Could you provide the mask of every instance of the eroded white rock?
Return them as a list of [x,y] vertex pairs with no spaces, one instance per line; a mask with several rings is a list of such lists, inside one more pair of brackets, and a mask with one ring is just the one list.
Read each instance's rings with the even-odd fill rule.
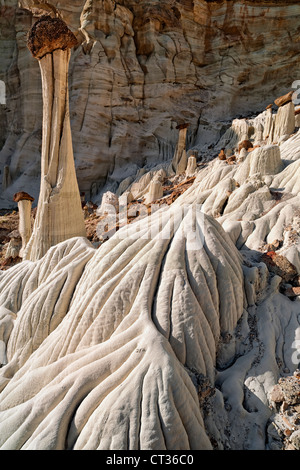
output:
[[267,146],[258,147],[248,154],[246,159],[239,167],[235,175],[235,178],[238,183],[241,184],[246,181],[247,178],[252,176],[256,174],[264,175],[274,175],[280,172],[283,168],[283,163],[281,159],[280,150],[279,146],[272,145]]
[[274,127],[273,141],[278,142],[281,137],[286,135],[288,136],[294,132],[295,126],[295,107],[293,102],[289,102],[283,106],[279,107],[278,111],[276,115]]
[[[96,449],[210,449],[211,445],[206,434],[196,391],[186,369],[195,370],[214,380],[216,354],[220,332],[232,332],[243,311],[244,299],[241,259],[231,240],[215,220],[196,211],[193,223],[179,202],[173,209],[158,211],[149,218],[149,223],[140,221],[123,228],[97,251],[88,247],[83,239],[73,239],[53,247],[41,261],[24,263],[0,275],[1,306],[11,306],[18,316],[7,345],[8,365],[1,369],[0,438],[2,448],[45,449],[55,448]],[[169,427],[161,426],[161,417],[169,423]],[[5,418],[9,413],[11,425],[7,427]],[[5,379],[9,370],[11,379]]]
[[[61,20],[42,17],[32,28],[29,37],[29,44],[33,43],[31,49],[34,56],[38,58],[42,78],[43,100],[43,133],[41,163],[41,181],[39,199],[35,221],[31,237],[23,253],[23,259],[30,260],[40,259],[47,252],[49,248],[64,240],[77,236],[85,236],[86,232],[74,162],[69,111],[68,72],[70,56],[70,48],[74,45],[73,41],[70,45],[64,35],[69,36],[76,42],[75,37]],[[52,31],[52,43],[47,42],[44,37],[47,28]],[[41,47],[42,51],[35,46],[35,41]]]

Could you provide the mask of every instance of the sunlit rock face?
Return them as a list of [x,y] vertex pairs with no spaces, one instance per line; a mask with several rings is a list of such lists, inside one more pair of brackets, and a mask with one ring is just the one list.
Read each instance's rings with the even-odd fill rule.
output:
[[39,183],[42,111],[40,72],[26,47],[26,34],[36,19],[43,14],[59,14],[76,36],[79,44],[72,52],[69,81],[70,91],[70,113],[75,159],[80,189],[91,198],[107,180],[113,183],[133,174],[145,163],[170,160],[173,156],[178,136],[176,125],[188,122],[187,148],[202,148],[216,142],[225,130],[226,122],[239,115],[247,115],[268,105],[275,96],[290,90],[293,81],[297,80],[300,60],[298,23],[299,5],[294,1],[280,2],[242,1],[183,1],[165,0],[148,2],[133,0],[96,0],[61,2],[54,0],[46,5],[36,0],[21,0],[19,9],[17,0],[8,0],[1,8],[0,77],[6,84],[6,107],[0,106],[2,150],[0,154],[0,169],[2,174],[5,166],[9,166],[13,185],[2,195],[7,207],[14,193],[31,185],[38,197]]

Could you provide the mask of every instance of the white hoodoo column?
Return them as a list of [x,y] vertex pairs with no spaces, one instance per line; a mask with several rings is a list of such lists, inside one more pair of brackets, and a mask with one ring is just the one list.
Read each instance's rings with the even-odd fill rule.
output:
[[78,236],[86,236],[86,232],[78,185],[75,170],[69,112],[68,71],[70,56],[70,50],[78,41],[62,20],[45,16],[39,19],[33,26],[28,36],[28,46],[34,57],[38,59],[41,71],[43,98],[43,131],[41,165],[41,185],[36,217],[32,235],[24,253],[24,259],[36,260],[42,257],[50,247],[70,238]]

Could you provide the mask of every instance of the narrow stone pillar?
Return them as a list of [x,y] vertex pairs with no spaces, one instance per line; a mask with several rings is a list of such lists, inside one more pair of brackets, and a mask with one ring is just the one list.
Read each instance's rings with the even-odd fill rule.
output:
[[266,117],[263,134],[263,139],[265,140],[269,138],[272,140],[273,135],[273,131],[274,121],[272,113],[272,107],[268,107],[266,111]]
[[145,197],[145,204],[149,204],[163,197],[163,190],[162,183],[158,180],[154,180],[150,183],[148,192]]
[[3,170],[2,185],[2,192],[6,190],[11,184],[11,182],[10,169],[8,165],[6,165]]
[[26,192],[20,192],[15,194],[13,200],[18,203],[19,215],[19,231],[22,241],[22,246],[19,255],[22,259],[24,254],[25,249],[30,239],[32,233],[31,220],[31,215],[32,203],[35,199]]
[[188,124],[181,124],[176,127],[180,130],[179,131],[178,140],[174,155],[172,162],[172,168],[175,173],[175,174],[179,174],[183,173],[186,169],[187,165],[186,140]]
[[281,137],[290,135],[294,132],[295,128],[295,107],[292,101],[282,106],[280,106],[276,115],[275,121],[274,136],[273,135],[274,142],[278,142]]
[[72,237],[86,236],[86,232],[79,190],[76,176],[73,152],[69,112],[68,71],[71,49],[77,42],[76,38],[61,19],[42,16],[33,26],[28,35],[28,47],[32,54],[39,62],[42,80],[43,104],[43,130],[41,164],[41,184],[36,217],[31,238],[25,249],[23,259],[38,260],[44,255],[50,247]]
[[197,162],[196,157],[192,155],[192,156],[189,157],[188,160],[186,171],[186,177],[190,177],[194,175],[196,171],[197,167]]

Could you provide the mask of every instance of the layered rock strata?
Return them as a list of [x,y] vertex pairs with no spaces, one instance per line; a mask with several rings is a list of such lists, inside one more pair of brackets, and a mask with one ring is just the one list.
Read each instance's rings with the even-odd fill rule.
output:
[[274,95],[289,91],[294,81],[298,79],[299,61],[299,35],[298,26],[299,6],[298,2],[226,1],[210,2],[203,0],[191,2],[170,0],[147,2],[132,0],[121,1],[107,0],[60,2],[21,1],[19,10],[17,0],[8,0],[2,8],[1,27],[3,39],[0,43],[1,53],[0,77],[7,85],[6,107],[1,105],[1,141],[4,145],[0,155],[0,172],[8,165],[13,186],[6,188],[0,203],[1,207],[9,207],[14,193],[33,186],[37,202],[39,187],[42,105],[39,67],[31,58],[26,46],[26,34],[39,15],[46,14],[60,15],[75,35],[79,44],[72,53],[70,71],[70,113],[73,135],[73,146],[80,189],[91,199],[107,181],[109,190],[115,191],[119,182],[126,177],[134,176],[137,170],[146,163],[153,164],[158,159],[166,161],[172,159],[177,141],[177,122],[188,122],[187,149],[213,146],[226,129],[230,121],[238,115],[247,116],[272,102]]

